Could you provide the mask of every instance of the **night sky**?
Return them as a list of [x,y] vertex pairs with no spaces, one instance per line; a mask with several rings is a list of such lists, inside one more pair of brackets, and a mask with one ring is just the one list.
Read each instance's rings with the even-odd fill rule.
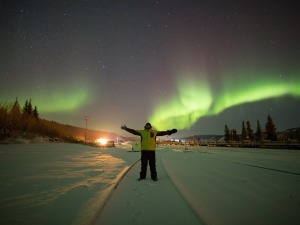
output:
[[89,116],[88,128],[113,132],[122,135],[128,134],[120,130],[120,125],[124,124],[132,128],[142,129],[145,123],[149,121],[159,130],[178,128],[177,136],[200,134],[223,134],[225,124],[241,133],[241,122],[249,120],[255,132],[257,119],[264,128],[268,113],[272,116],[278,131],[300,126],[300,9],[298,1],[204,1],[172,0],[156,1],[144,0],[118,1],[110,0],[86,1],[72,0],[68,1],[40,0],[21,1],[13,0],[1,0],[0,89],[1,102],[6,101],[13,102],[17,96],[22,108],[26,99],[32,99],[32,104],[37,106],[41,118],[75,126],[85,127],[84,116]]

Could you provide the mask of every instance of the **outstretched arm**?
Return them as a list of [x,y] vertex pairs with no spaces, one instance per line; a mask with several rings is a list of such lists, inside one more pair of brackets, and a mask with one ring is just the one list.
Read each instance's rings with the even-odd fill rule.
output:
[[132,134],[136,135],[140,135],[141,134],[137,131],[133,129],[126,127],[125,123],[124,125],[121,126],[121,130],[122,129]]
[[157,133],[157,137],[158,136],[170,135],[177,132],[177,129],[171,129],[173,130],[162,131]]

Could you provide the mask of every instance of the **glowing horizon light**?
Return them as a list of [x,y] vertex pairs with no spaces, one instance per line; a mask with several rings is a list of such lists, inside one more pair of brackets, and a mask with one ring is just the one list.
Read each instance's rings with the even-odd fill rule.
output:
[[102,145],[103,145],[107,144],[108,140],[105,138],[100,138],[96,140],[96,142]]
[[217,96],[212,97],[210,86],[205,82],[198,80],[185,78],[187,79],[179,84],[177,94],[167,102],[161,103],[150,116],[149,121],[160,130],[167,129],[174,127],[178,129],[188,129],[202,117],[212,115],[216,115],[231,107],[247,103],[262,101],[267,99],[276,98],[283,96],[287,96],[300,97],[300,76],[294,76],[287,77],[275,76],[249,76],[248,74],[244,74],[237,79],[231,79],[228,77],[224,76],[223,89],[219,90]]

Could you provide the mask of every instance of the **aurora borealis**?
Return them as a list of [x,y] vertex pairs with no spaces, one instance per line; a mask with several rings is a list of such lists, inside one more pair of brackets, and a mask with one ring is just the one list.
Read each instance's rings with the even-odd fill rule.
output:
[[0,89],[1,101],[14,101],[17,96],[21,106],[29,98],[38,108],[41,118],[81,127],[85,126],[84,116],[89,115],[88,128],[123,134],[119,126],[125,123],[128,127],[142,128],[146,122],[150,122],[158,129],[179,128],[178,136],[198,134],[223,134],[224,125],[240,130],[242,120],[250,120],[254,130],[257,118],[263,125],[268,114],[272,115],[278,130],[300,126],[300,64],[299,1],[230,1],[183,1],[178,0],[152,1],[70,1],[39,1],[1,0]]
[[[229,83],[227,78],[223,86],[225,89],[220,91],[220,95],[214,98],[207,82],[191,80],[192,81],[183,81],[180,85],[177,96],[161,105],[150,119],[155,124],[159,124],[158,129],[168,129],[168,127],[177,127],[180,129],[185,129],[189,128],[194,124],[202,117],[212,115],[216,115],[231,107],[247,103],[260,101],[272,98],[276,98],[284,96],[292,96],[298,98],[300,97],[300,75],[289,81],[278,78],[267,78],[263,76],[259,76],[255,79],[246,83],[239,83],[239,81],[230,79]],[[170,110],[173,113],[167,114],[163,112]]]

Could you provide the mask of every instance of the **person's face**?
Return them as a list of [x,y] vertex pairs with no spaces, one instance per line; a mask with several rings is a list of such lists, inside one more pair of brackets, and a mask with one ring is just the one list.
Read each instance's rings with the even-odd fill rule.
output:
[[151,125],[150,124],[146,124],[145,127],[145,129],[149,130],[150,128],[151,130]]

